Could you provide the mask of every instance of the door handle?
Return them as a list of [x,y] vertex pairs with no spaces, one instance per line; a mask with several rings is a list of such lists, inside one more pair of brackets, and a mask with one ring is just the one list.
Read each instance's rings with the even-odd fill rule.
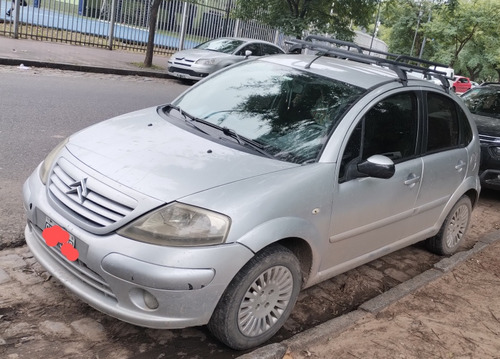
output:
[[463,160],[459,160],[458,164],[455,167],[455,169],[459,172],[461,172],[464,168],[466,165],[466,164]]
[[420,177],[413,173],[410,173],[407,178],[404,182],[405,185],[412,187],[417,183],[420,181]]

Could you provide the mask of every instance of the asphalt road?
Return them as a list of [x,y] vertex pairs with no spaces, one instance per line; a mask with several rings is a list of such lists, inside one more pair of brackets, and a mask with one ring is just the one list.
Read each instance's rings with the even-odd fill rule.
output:
[[24,211],[22,207],[21,195],[22,185],[24,181],[54,146],[67,136],[90,125],[121,114],[147,107],[169,102],[189,86],[173,80],[94,74],[44,69],[21,69],[16,67],[0,66],[1,87],[0,94],[0,249],[4,246],[17,243],[21,239],[24,225]]

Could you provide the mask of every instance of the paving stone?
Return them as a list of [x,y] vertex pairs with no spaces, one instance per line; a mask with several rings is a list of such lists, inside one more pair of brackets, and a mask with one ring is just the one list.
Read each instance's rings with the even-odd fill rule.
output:
[[106,336],[105,329],[101,324],[94,320],[90,318],[85,318],[72,322],[71,325],[77,332],[84,336],[88,339],[94,341],[101,341],[106,340]]
[[19,322],[21,323],[16,323],[12,324],[5,330],[4,334],[3,334],[5,338],[10,339],[8,338],[23,337],[33,333],[35,331],[34,330],[30,324],[25,322]]
[[5,272],[1,267],[0,270],[0,284],[6,283],[7,282],[11,280],[11,279],[7,272]]
[[360,273],[367,276],[373,280],[377,281],[381,281],[384,279],[384,275],[381,271],[377,270],[365,265],[358,268]]
[[399,270],[392,268],[388,268],[384,270],[384,273],[390,277],[400,282],[403,282],[410,279],[412,277],[411,276]]
[[23,285],[30,286],[40,283],[44,282],[45,278],[36,274],[32,269],[28,268],[27,267],[25,271],[20,269],[17,270],[12,272],[11,275],[12,278],[18,281]]
[[6,269],[15,270],[26,266],[26,263],[21,256],[17,255],[18,254],[10,253],[12,254],[2,255],[2,260],[1,262],[2,268]]
[[43,321],[45,322],[40,323],[39,327],[42,332],[47,336],[51,337],[64,338],[70,338],[73,332],[72,329],[68,326],[61,322],[47,321]]

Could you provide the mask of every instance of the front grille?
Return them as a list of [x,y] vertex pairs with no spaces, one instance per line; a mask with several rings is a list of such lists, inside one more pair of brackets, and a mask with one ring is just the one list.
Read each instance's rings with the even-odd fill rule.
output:
[[495,144],[500,145],[500,137],[484,135],[482,135],[480,133],[479,138],[481,143],[490,144]]
[[183,58],[175,58],[174,63],[176,65],[186,66],[190,66],[196,61]]
[[117,190],[93,178],[72,164],[64,158],[60,158],[54,168],[49,180],[49,191],[51,198],[72,215],[86,224],[95,227],[101,228],[109,226],[121,220],[133,211],[137,204],[136,200]]

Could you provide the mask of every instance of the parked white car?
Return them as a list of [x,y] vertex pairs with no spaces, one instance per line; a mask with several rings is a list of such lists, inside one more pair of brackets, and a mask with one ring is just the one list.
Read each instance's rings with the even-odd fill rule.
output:
[[201,44],[192,49],[184,50],[174,53],[167,62],[168,74],[182,79],[199,80],[204,78],[216,71],[223,68],[250,58],[267,55],[281,54],[285,53],[281,48],[269,42],[259,40],[244,38],[217,38]]

